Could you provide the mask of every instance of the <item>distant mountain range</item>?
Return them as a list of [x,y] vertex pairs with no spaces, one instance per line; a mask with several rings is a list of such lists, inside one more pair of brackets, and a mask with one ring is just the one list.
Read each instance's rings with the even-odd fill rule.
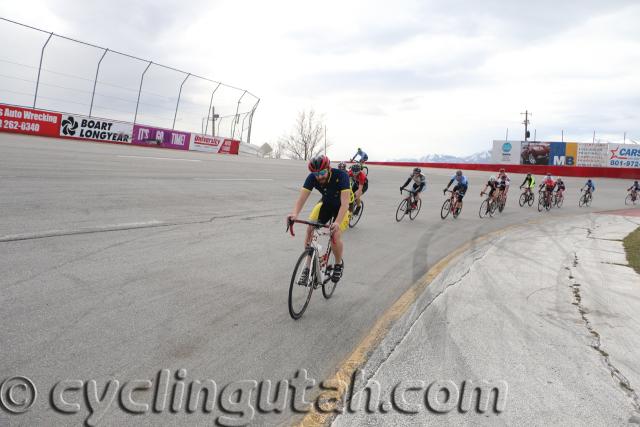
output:
[[463,157],[443,154],[429,154],[418,159],[416,158],[406,158],[394,159],[390,161],[407,162],[415,162],[438,163],[489,163],[491,159],[491,151],[487,150]]

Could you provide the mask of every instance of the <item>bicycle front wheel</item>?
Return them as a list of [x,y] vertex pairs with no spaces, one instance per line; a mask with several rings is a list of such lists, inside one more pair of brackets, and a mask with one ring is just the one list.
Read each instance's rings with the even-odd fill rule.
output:
[[479,211],[479,217],[481,218],[485,218],[489,213],[490,212],[489,203],[488,199],[485,199],[481,204]]
[[540,213],[543,210],[544,206],[544,200],[545,200],[544,196],[540,196],[538,200],[538,204],[537,208]]
[[407,199],[403,199],[400,203],[397,209],[396,214],[396,221],[398,222],[402,220],[406,214],[408,210],[408,203]]
[[591,206],[592,200],[592,196],[589,194],[585,199],[585,204],[589,207]]
[[366,166],[362,166],[361,170],[362,168],[362,170],[365,174],[366,175],[368,176],[368,167]]
[[584,206],[586,202],[586,198],[584,194],[580,197],[579,202],[579,207],[583,207]]
[[523,207],[526,202],[527,204],[527,195],[524,193],[522,193],[519,199],[519,203],[520,207]]
[[325,269],[324,275],[325,277],[323,281],[322,288],[322,292],[325,299],[329,299],[333,294],[335,290],[337,284],[330,280],[335,262],[335,259],[332,255],[330,246],[327,253],[327,263]]
[[625,205],[635,205],[637,202],[637,197],[634,201],[632,194],[628,194],[625,199]]
[[288,304],[290,316],[295,320],[299,319],[303,314],[308,306],[314,288],[314,284],[317,279],[317,273],[315,270],[315,251],[311,248],[307,248],[300,256],[295,266],[291,279],[289,293]]
[[441,210],[441,218],[444,219],[449,215],[450,209],[450,199],[446,199],[443,204]]
[[409,213],[409,218],[412,220],[414,220],[417,216],[421,208],[422,201],[420,200],[422,199],[418,199],[416,203],[416,208],[412,209]]
[[563,204],[564,198],[564,196],[560,196],[562,197],[557,198],[556,202],[556,206],[559,208],[561,208]]
[[[359,210],[357,206],[357,205],[354,204],[354,212],[352,214],[349,219],[349,227],[352,228],[356,226],[356,225],[359,221],[363,213],[364,209],[364,203],[361,199]],[[356,216],[355,211],[356,210],[358,210],[358,214]]]

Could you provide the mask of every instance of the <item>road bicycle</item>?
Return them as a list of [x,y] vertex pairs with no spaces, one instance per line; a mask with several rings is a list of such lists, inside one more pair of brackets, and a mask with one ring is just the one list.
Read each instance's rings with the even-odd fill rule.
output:
[[507,190],[502,190],[499,195],[497,199],[497,208],[500,213],[502,213],[505,207],[507,198],[505,191]]
[[625,199],[625,205],[636,205],[638,202],[638,196],[637,191],[629,191]]
[[487,194],[487,198],[482,202],[479,211],[479,217],[484,218],[488,216],[493,216],[498,206],[498,205],[495,199],[487,193],[481,192],[481,196]]
[[583,193],[579,200],[579,207],[581,207],[585,206],[590,207],[592,202],[593,195],[592,195],[591,191],[585,191],[581,188],[581,193]]
[[551,194],[546,192],[547,191],[541,191],[541,193],[538,202],[538,206],[537,208],[540,213],[544,208],[547,212],[551,209],[553,201],[552,199],[552,195]]
[[[325,299],[331,298],[337,285],[331,279],[335,259],[332,255],[331,244],[333,238],[329,230],[331,224],[321,224],[317,222],[289,219],[287,225],[287,231],[294,237],[293,224],[298,223],[313,226],[313,235],[310,243],[301,254],[294,268],[289,289],[288,306],[290,316],[295,320],[299,319],[308,307],[313,291],[322,286],[322,292]],[[323,254],[323,248],[319,241],[321,236],[330,236]]]
[[447,190],[445,191],[451,193],[450,198],[446,199],[443,204],[441,210],[441,218],[444,219],[451,213],[454,219],[458,217],[460,213],[462,208],[459,204],[458,195],[458,191]]
[[416,218],[421,208],[422,200],[415,198],[416,192],[414,191],[403,189],[400,194],[404,191],[410,194],[401,201],[397,209],[396,214],[396,221],[401,221],[407,213],[412,221]]
[[528,188],[526,188],[522,193],[520,196],[519,200],[519,204],[522,208],[526,203],[530,207],[532,206],[535,200],[535,194]]

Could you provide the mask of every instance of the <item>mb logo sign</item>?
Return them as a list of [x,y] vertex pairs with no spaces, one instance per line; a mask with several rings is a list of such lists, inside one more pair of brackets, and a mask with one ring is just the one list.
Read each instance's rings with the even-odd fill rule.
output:
[[553,162],[552,164],[556,166],[573,166],[574,164],[574,156],[556,155],[554,156],[553,157]]

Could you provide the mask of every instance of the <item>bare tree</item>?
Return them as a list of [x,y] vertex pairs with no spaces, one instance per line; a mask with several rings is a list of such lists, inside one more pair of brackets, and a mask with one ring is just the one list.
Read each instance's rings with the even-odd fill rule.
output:
[[276,159],[281,159],[284,153],[285,149],[285,144],[283,141],[279,141],[276,145],[276,148],[274,149],[273,156]]
[[280,140],[284,147],[284,150],[291,159],[298,159],[307,160],[320,153],[325,150],[324,141],[324,126],[323,117],[317,115],[313,109],[299,112],[297,118],[295,126],[291,133]]

